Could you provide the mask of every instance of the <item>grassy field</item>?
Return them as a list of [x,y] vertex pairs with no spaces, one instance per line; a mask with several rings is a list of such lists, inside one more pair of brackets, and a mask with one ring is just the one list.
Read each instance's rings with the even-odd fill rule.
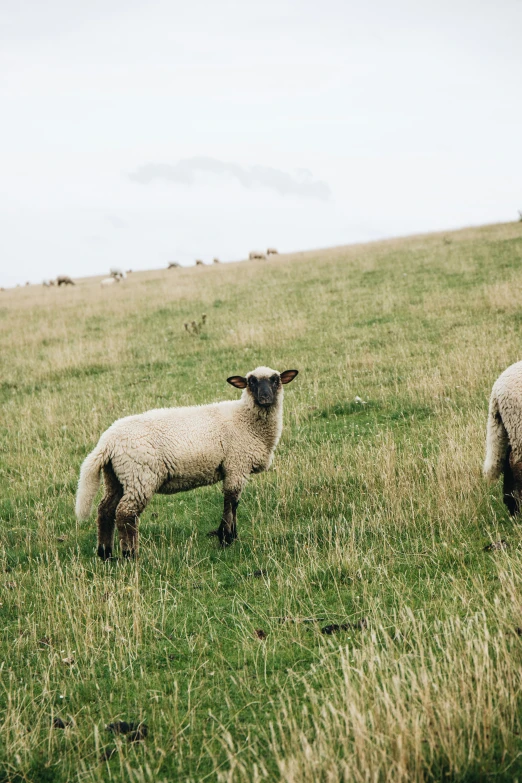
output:
[[[480,475],[489,391],[500,370],[522,357],[522,224],[508,224],[307,253],[258,262],[132,274],[124,284],[104,291],[93,278],[65,291],[34,286],[0,293],[1,366],[0,475],[0,782],[181,781],[282,781],[296,783],[522,780],[522,613],[522,527],[511,522],[501,502],[501,486],[486,487]],[[238,511],[239,542],[223,552],[206,533],[219,522],[222,500],[219,486],[170,497],[156,496],[142,517],[139,561],[102,563],[95,556],[95,521],[77,524],[72,509],[80,463],[114,419],[155,407],[209,402],[239,396],[225,380],[262,364],[301,372],[286,392],[283,436],[271,472],[251,478]],[[139,743],[109,733],[104,726],[118,720],[145,722],[149,735]],[[187,334],[182,323],[209,316],[200,335]],[[486,544],[504,539],[506,550],[484,551]],[[349,624],[330,635],[320,632],[328,624]],[[70,726],[53,728],[56,717]]]

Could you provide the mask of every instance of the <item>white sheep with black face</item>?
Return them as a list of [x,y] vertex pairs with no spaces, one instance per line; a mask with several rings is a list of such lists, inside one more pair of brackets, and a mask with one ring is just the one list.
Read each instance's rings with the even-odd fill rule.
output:
[[117,420],[101,437],[96,447],[85,460],[81,468],[76,500],[76,514],[79,520],[88,518],[99,485],[100,473],[104,472],[105,494],[98,508],[98,555],[104,559],[112,557],[115,524],[118,528],[123,557],[133,556],[137,550],[137,531],[139,517],[155,493],[172,494],[223,481],[224,508],[221,524],[212,534],[219,537],[221,545],[226,546],[236,538],[236,512],[241,494],[250,474],[264,471],[269,468],[282,431],[283,399],[283,386],[295,378],[299,371],[290,370],[280,373],[267,367],[259,367],[244,376],[231,376],[226,381],[243,392],[240,399],[190,407],[157,409]]

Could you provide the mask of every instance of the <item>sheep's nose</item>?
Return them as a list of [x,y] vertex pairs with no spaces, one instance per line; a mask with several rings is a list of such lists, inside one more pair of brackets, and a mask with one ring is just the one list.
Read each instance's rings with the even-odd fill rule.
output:
[[273,392],[269,384],[265,381],[261,381],[258,386],[257,395],[258,402],[263,405],[271,404],[273,401]]
[[261,404],[269,404],[273,402],[273,395],[270,389],[260,389],[258,393],[258,399]]

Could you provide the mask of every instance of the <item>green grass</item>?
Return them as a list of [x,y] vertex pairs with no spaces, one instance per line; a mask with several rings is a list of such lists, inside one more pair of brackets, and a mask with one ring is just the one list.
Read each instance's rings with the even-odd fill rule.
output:
[[[510,520],[501,501],[501,487],[486,487],[481,477],[488,395],[495,377],[522,354],[522,224],[510,224],[281,257],[269,261],[133,274],[113,291],[89,279],[66,291],[31,287],[0,293],[0,358],[0,783],[92,781],[286,781],[522,781],[522,623],[522,528]],[[101,563],[95,556],[95,522],[77,524],[72,511],[80,463],[115,418],[155,407],[208,402],[238,396],[225,380],[262,364],[301,372],[286,392],[283,436],[271,472],[251,478],[238,511],[240,541],[224,552],[205,533],[219,522],[222,500],[219,486],[153,500],[141,519],[140,559],[135,563]],[[119,719],[147,723],[150,733],[142,743],[130,743],[105,731],[105,725]],[[182,324],[209,315],[202,335],[188,335]],[[355,627],[330,635],[320,633],[323,625],[350,622]],[[484,552],[486,543],[503,538],[510,544],[506,551]],[[66,730],[51,728],[55,716],[72,723]],[[108,746],[116,749],[110,761],[99,760]]]

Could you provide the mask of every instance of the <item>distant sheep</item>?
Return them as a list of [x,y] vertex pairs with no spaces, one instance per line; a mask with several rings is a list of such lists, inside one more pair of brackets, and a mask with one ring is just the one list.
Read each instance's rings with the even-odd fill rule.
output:
[[120,278],[118,277],[108,277],[110,278],[105,278],[101,280],[100,285],[103,287],[114,285],[120,282]]
[[55,281],[53,280],[43,280],[42,284],[44,287],[48,287],[55,286]]
[[204,265],[204,262],[202,260],[198,259],[197,259],[195,263],[197,267],[197,265]]
[[279,253],[278,252],[277,249],[273,248],[268,248],[267,251],[267,256],[271,255],[275,255]]
[[168,269],[177,268],[181,267],[180,266],[180,264],[178,262],[174,261],[168,263]]
[[60,286],[65,285],[75,285],[74,281],[68,276],[66,275],[62,275],[57,277],[56,281],[56,285],[60,287]]
[[261,251],[251,251],[249,254],[249,260],[264,259],[266,259],[266,255]]
[[111,267],[110,270],[110,275],[114,278],[120,279],[124,279],[126,278],[126,274],[124,270],[118,267]]
[[289,370],[281,373],[266,367],[260,367],[244,376],[231,376],[226,380],[233,386],[244,390],[241,399],[191,407],[159,409],[117,420],[101,437],[96,447],[82,463],[76,499],[76,515],[79,520],[88,519],[103,469],[105,484],[105,495],[98,508],[98,554],[103,560],[112,557],[115,524],[118,529],[123,557],[132,557],[137,553],[139,517],[155,493],[172,494],[223,481],[224,508],[220,526],[209,535],[217,535],[222,546],[230,545],[236,537],[236,512],[242,492],[251,474],[268,470],[282,432],[283,416],[283,386],[294,379],[299,371]]
[[216,256],[213,260],[213,264],[219,264],[220,262],[220,261]]
[[522,362],[517,362],[506,369],[494,383],[490,399],[487,424],[486,455],[483,470],[485,478],[491,482],[496,481],[503,473],[504,481],[503,496],[504,502],[512,516],[518,515],[522,507]]

